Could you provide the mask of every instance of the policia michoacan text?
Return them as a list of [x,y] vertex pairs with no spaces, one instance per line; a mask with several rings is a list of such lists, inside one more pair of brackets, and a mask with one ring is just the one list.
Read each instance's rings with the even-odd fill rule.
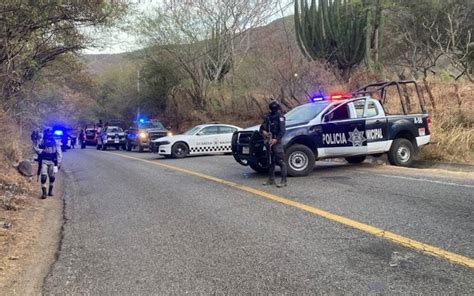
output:
[[270,113],[266,115],[263,123],[260,127],[260,132],[264,138],[267,149],[269,165],[269,178],[263,185],[271,185],[275,184],[275,165],[280,166],[281,172],[281,182],[276,187],[282,187],[287,186],[287,166],[285,162],[285,154],[283,145],[281,141],[286,131],[285,122],[285,117],[280,113],[281,107],[279,103],[273,100],[269,105]]

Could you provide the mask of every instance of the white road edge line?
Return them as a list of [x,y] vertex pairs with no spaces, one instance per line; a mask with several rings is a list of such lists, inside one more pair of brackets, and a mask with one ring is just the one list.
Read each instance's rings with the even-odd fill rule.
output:
[[474,188],[474,185],[462,184],[455,183],[451,182],[446,182],[442,181],[432,180],[420,178],[416,178],[408,177],[393,175],[387,175],[381,174],[378,176],[381,176],[391,178],[395,178],[409,180],[424,182],[434,183],[438,184],[454,186],[470,188]]

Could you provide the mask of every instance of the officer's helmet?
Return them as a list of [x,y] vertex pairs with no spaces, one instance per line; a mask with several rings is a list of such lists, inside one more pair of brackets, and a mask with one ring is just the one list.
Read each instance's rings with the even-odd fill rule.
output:
[[269,105],[269,109],[273,112],[276,112],[281,109],[281,108],[280,104],[276,101],[271,101]]

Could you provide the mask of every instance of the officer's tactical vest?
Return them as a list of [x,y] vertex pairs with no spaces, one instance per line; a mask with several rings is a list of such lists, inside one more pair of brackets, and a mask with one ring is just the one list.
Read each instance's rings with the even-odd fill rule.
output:
[[43,145],[41,145],[43,150],[41,154],[42,159],[47,160],[56,160],[57,158],[57,145],[55,140],[53,139],[44,139],[43,141]]

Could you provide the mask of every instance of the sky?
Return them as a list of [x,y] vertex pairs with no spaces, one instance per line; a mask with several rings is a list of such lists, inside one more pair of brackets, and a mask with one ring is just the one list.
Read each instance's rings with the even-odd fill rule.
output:
[[[113,29],[98,31],[91,31],[90,35],[94,38],[95,45],[87,48],[81,52],[84,54],[111,54],[127,52],[140,49],[140,43],[134,35],[121,29],[115,28],[117,29]],[[156,6],[160,4],[163,0],[131,0],[130,2],[134,10],[138,11],[137,15],[142,15],[152,10]],[[270,21],[293,13],[293,5],[289,5],[294,1],[290,0],[281,0],[281,7],[286,7],[283,12],[276,13]],[[125,19],[133,21],[134,16],[130,15]],[[191,1],[193,0],[186,0]]]

